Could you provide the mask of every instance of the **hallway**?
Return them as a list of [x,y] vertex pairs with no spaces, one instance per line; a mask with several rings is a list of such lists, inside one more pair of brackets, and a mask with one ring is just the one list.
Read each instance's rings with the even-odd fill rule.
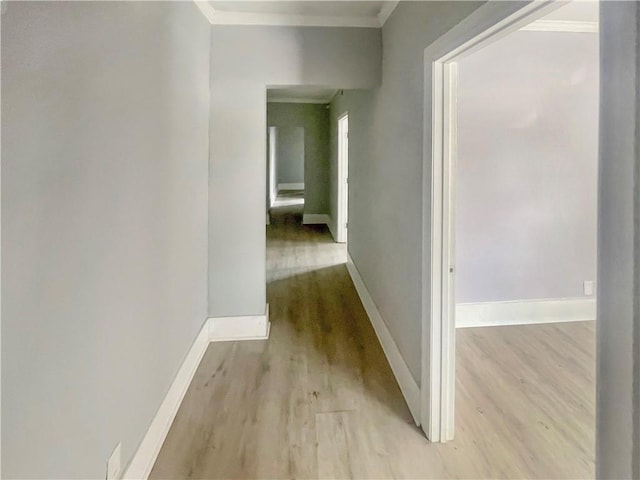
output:
[[325,226],[301,225],[302,205],[285,201],[272,210],[271,225],[267,227],[268,301],[270,305],[271,331],[269,341],[211,343],[189,389],[158,458],[151,479],[272,478],[588,478],[593,476],[593,325],[589,323],[459,330],[459,340],[457,440],[447,444],[429,444],[420,429],[416,427],[346,270],[346,245],[336,244]]

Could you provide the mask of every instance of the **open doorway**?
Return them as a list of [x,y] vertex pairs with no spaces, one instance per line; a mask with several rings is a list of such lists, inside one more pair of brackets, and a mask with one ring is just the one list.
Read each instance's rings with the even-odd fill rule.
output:
[[268,179],[268,205],[269,209],[280,206],[304,206],[305,182],[304,184],[305,132],[304,126],[270,126],[268,130],[268,159],[267,163]]
[[[597,157],[598,77],[597,2],[532,4],[460,45],[435,45],[425,51],[425,67],[433,72],[433,91],[425,92],[434,101],[428,113],[434,121],[428,137],[433,139],[431,177],[425,176],[432,194],[427,214],[430,254],[431,290],[425,290],[425,303],[430,309],[423,327],[423,426],[431,441],[446,441],[454,439],[456,396],[456,322],[468,326],[585,321],[585,330],[578,333],[562,332],[583,358],[583,366],[567,350],[556,352],[561,360],[552,360],[554,336],[561,330],[550,327],[494,327],[520,329],[505,342],[502,351],[478,333],[474,360],[487,366],[509,361],[521,364],[531,377],[510,371],[509,375],[520,381],[531,397],[540,403],[556,394],[555,410],[531,415],[542,423],[562,410],[563,392],[573,395],[572,427],[585,456],[586,468],[593,468],[593,446],[595,402],[595,298]],[[544,50],[547,55],[566,55],[556,59],[555,70],[536,68],[517,80],[518,70],[527,70],[527,61],[544,59],[536,51],[549,35],[555,35]],[[496,76],[488,85],[480,80],[471,87],[461,76],[477,67],[481,55]],[[508,53],[510,48],[534,38],[532,50]],[[595,58],[580,60],[585,43],[595,47]],[[548,368],[545,374],[525,364],[532,358]],[[488,390],[503,384],[500,379],[486,377]],[[526,351],[527,345],[536,343],[538,332],[543,332],[537,351]],[[553,394],[536,387],[556,381]],[[513,216],[506,231],[500,212]],[[470,134],[472,119],[478,122],[475,139]],[[568,427],[564,417],[549,428]],[[505,261],[509,258],[532,263],[518,265]],[[572,376],[560,375],[571,364]],[[520,155],[508,150],[519,143]],[[570,112],[573,120],[563,118],[563,112]],[[579,99],[578,91],[593,97]],[[489,131],[492,122],[503,126]],[[529,427],[523,422],[518,436]],[[468,117],[475,108],[476,119]],[[503,355],[500,360],[488,358]]]

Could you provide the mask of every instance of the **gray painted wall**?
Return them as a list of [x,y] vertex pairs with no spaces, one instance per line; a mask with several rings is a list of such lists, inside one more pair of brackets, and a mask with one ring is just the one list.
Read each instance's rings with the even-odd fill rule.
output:
[[305,146],[304,137],[305,131],[303,127],[296,127],[284,126],[278,128],[278,138],[276,154],[278,183],[304,183],[304,158]]
[[383,27],[383,82],[381,88],[372,92],[346,91],[343,97],[337,97],[332,104],[332,125],[337,125],[336,116],[349,109],[349,155],[349,219],[348,246],[349,252],[416,381],[420,383],[422,293],[422,201],[423,83],[423,52],[426,47],[479,6],[482,2],[401,2]]
[[[419,380],[420,295],[413,286],[421,282],[416,259],[420,257],[421,219],[417,213],[421,200],[419,180],[422,174],[423,78],[427,89],[431,89],[431,77],[422,75],[422,50],[476,8],[479,3],[447,2],[414,3],[402,1],[385,25],[383,32],[383,87],[375,92],[350,91],[333,101],[331,115],[333,136],[336,116],[349,109],[350,117],[350,223],[348,248],[408,364]],[[637,43],[640,20],[637,2],[601,2],[601,69],[598,255],[598,424],[597,469],[599,478],[640,478],[640,323],[638,309],[640,294],[640,225],[640,188],[637,126],[639,85]],[[493,7],[501,9],[503,17],[518,9],[523,3],[501,2]],[[479,33],[492,23],[466,23],[467,31]],[[458,45],[461,40],[450,34],[448,41]],[[393,296],[402,301],[403,305],[394,304]],[[333,192],[335,175],[332,167],[331,176]],[[427,130],[432,126],[427,115]]]
[[329,212],[329,111],[325,105],[315,104],[269,103],[267,107],[267,125],[281,127],[298,125],[304,127],[305,137],[304,167],[305,201],[304,212],[308,214],[325,214]]
[[192,2],[11,2],[2,18],[2,420],[2,478],[104,478],[106,461],[118,441],[122,441],[124,463],[128,462],[140,442],[206,316],[208,122],[210,26]]
[[266,303],[264,200],[266,196],[266,86],[306,85],[340,88],[370,88],[380,85],[381,34],[379,29],[354,28],[215,26],[211,30],[211,147],[209,181],[210,200],[209,205],[209,316],[254,315],[263,313]]
[[458,138],[456,220],[456,299],[460,303],[535,299],[583,297],[583,280],[595,281],[596,267],[597,180],[599,76],[598,35],[594,33],[570,33],[518,31],[458,61]]
[[640,27],[640,10],[637,2],[601,2],[601,58],[600,169],[599,183],[598,270],[599,278],[597,352],[598,363],[597,382],[597,478],[640,478],[640,223],[640,212],[639,103],[640,97],[638,35]]

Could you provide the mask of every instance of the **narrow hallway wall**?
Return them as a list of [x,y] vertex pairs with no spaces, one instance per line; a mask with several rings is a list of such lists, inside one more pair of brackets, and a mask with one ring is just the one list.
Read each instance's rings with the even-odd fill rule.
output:
[[210,25],[192,2],[10,2],[2,18],[2,478],[104,478],[106,462],[118,442],[122,442],[123,467],[130,461],[206,317],[207,279],[207,201]]
[[[484,2],[401,2],[383,27],[382,88],[371,91],[345,91],[343,96],[338,95],[332,104],[332,135],[334,135],[337,116],[349,109],[349,218],[348,245],[349,252],[405,361],[416,383],[420,384],[421,362],[422,277],[422,240],[423,236],[422,213],[422,173],[424,88],[423,49],[480,6]],[[332,151],[332,190],[337,180],[335,140]]]

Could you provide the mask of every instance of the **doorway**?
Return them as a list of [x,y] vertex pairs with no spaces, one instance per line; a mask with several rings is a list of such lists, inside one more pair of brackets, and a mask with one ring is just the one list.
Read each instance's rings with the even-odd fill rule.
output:
[[[525,26],[529,25],[563,6],[566,2],[535,2],[520,9],[510,16],[501,18],[498,10],[490,6],[478,11],[475,20],[486,27],[480,34],[463,25],[425,50],[425,76],[432,76],[432,84],[425,87],[425,99],[432,99],[425,109],[425,119],[430,118],[432,123],[425,121],[425,160],[424,190],[432,195],[424,200],[425,242],[425,274],[428,278],[423,291],[423,304],[425,308],[423,319],[422,422],[426,434],[432,442],[445,442],[453,439],[455,430],[456,348],[456,276],[458,269],[455,252],[456,224],[456,162],[458,154],[458,100],[456,93],[458,86],[458,64],[461,60]],[[549,28],[549,23],[537,22],[541,32]],[[457,36],[468,39],[462,42],[451,40]],[[584,284],[585,294],[592,285]]]
[[347,111],[343,115],[338,118],[338,205],[337,236],[336,241],[339,243],[346,243],[348,236],[348,192],[349,186],[348,182],[349,162],[349,116]]

